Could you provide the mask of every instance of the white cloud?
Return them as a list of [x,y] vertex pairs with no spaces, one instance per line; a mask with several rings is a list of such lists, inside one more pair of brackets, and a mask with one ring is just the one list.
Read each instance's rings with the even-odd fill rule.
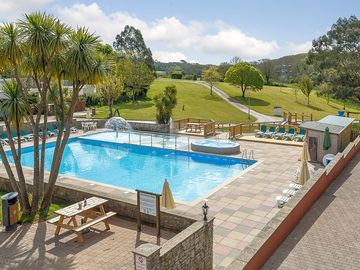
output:
[[157,60],[161,62],[178,62],[181,60],[183,60],[187,61],[187,59],[186,55],[180,52],[166,51],[153,51],[153,56],[154,60]]
[[[166,51],[158,51],[157,56],[160,59],[176,59],[183,58],[184,54],[178,49],[191,49],[209,55],[225,55],[229,57],[237,55],[243,58],[255,58],[269,55],[275,51],[278,47],[275,41],[263,41],[247,35],[242,32],[238,29],[227,25],[219,20],[212,23],[208,23],[193,21],[185,24],[175,17],[163,17],[151,22],[146,22],[140,19],[136,16],[125,12],[114,12],[107,15],[96,2],[89,5],[79,3],[68,7],[58,7],[57,12],[62,20],[74,26],[80,25],[84,25],[101,36],[104,41],[111,44],[114,41],[116,34],[120,33],[127,24],[132,25],[142,31],[145,40],[154,51],[157,48],[167,48]],[[207,34],[208,29],[215,33],[213,34]]]
[[312,47],[312,43],[311,41],[307,41],[302,43],[297,43],[289,42],[287,46],[288,47],[287,51],[292,54],[304,53],[308,52],[311,48]]
[[205,51],[210,53],[230,55],[234,56],[235,55],[242,57],[249,58],[253,58],[265,56],[269,55],[275,51],[279,47],[275,41],[266,41],[260,40],[250,36],[248,36],[243,33],[238,29],[234,28],[227,28],[229,29],[224,29],[213,35],[206,35],[202,41],[202,46]]
[[0,0],[0,21],[9,21],[13,20],[18,19],[20,15],[24,14],[25,12],[27,13],[38,10],[38,9],[43,7],[47,4],[53,1],[54,0]]

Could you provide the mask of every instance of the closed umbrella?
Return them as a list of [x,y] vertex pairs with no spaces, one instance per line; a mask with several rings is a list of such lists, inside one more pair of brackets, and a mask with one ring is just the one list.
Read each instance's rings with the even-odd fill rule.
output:
[[329,129],[327,126],[325,129],[324,135],[323,148],[324,150],[328,150],[331,146],[331,142],[330,137]]
[[304,185],[304,184],[310,177],[310,175],[307,161],[301,161],[300,173],[298,181],[299,184]]
[[162,191],[162,195],[160,199],[161,201],[161,206],[166,208],[170,208],[171,209],[176,207],[175,204],[167,179],[165,179],[165,180]]
[[307,143],[305,142],[304,141],[303,147],[301,153],[300,160],[303,161],[310,161],[311,159],[310,160],[310,155]]

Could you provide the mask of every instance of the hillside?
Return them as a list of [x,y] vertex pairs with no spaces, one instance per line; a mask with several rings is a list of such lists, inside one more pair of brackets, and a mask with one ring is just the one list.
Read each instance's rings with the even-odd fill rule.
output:
[[[232,106],[215,94],[210,97],[209,90],[205,87],[191,81],[167,79],[160,78],[155,80],[148,91],[148,100],[139,101],[134,104],[130,102],[128,103],[121,103],[114,106],[114,108],[119,108],[120,112],[120,115],[126,119],[139,120],[155,120],[156,110],[153,100],[155,96],[163,91],[166,85],[175,84],[177,88],[177,95],[178,101],[173,113],[174,113],[173,119],[177,120],[190,117],[197,118],[203,118],[212,119],[218,122],[229,123],[248,122],[247,115]],[[107,118],[108,114],[108,106],[103,106],[101,107],[97,107],[97,113],[96,117]],[[256,119],[251,118],[251,122]]]
[[[252,91],[250,95],[251,99],[251,109],[267,115],[273,115],[273,110],[274,106],[281,106],[283,110],[298,114],[305,113],[307,114],[312,113],[315,119],[319,119],[330,114],[331,115],[336,115],[338,110],[342,110],[342,102],[331,100],[329,105],[324,97],[318,97],[315,91],[310,95],[310,104],[308,107],[306,97],[299,90],[295,98],[295,89],[288,87],[280,87],[264,86],[264,89],[256,92]],[[248,106],[248,97],[242,98],[240,88],[221,82],[214,85],[219,88],[235,99],[240,103]],[[348,107],[352,111],[360,111],[360,107],[353,104],[349,104]]]

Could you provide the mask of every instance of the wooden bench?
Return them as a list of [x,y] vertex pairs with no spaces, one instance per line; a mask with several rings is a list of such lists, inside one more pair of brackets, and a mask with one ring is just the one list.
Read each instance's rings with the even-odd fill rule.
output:
[[104,222],[106,229],[106,230],[110,230],[109,223],[109,219],[117,213],[113,212],[107,212],[106,214],[99,216],[92,220],[83,224],[73,229],[73,230],[77,235],[77,237],[79,241],[79,243],[83,243],[83,239],[82,234],[83,230],[91,227],[98,223],[103,222]]
[[[109,219],[117,213],[113,212],[105,213],[104,205],[107,201],[106,199],[95,197],[91,197],[86,200],[73,204],[53,212],[59,216],[57,216],[48,220],[47,222],[56,226],[55,236],[59,235],[61,228],[71,231],[77,235],[78,241],[81,245],[83,242],[82,236],[83,230],[89,228],[94,225],[100,222],[104,222],[107,231],[110,229],[109,223]],[[76,217],[79,216],[82,218],[82,224],[78,224]],[[100,209],[95,211],[96,208]]]

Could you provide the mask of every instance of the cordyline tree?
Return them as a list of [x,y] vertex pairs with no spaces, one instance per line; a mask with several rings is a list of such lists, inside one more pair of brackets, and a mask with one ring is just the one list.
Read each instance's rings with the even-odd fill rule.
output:
[[[7,69],[12,71],[13,83],[19,94],[18,100],[26,111],[28,122],[33,132],[34,164],[32,179],[33,185],[31,197],[27,186],[23,168],[21,164],[21,143],[17,146],[11,136],[11,128],[18,128],[14,125],[13,116],[10,109],[2,111],[12,156],[8,158],[2,145],[0,145],[0,154],[12,188],[19,193],[20,200],[24,214],[35,214],[40,207],[46,211],[49,209],[64,150],[70,134],[70,129],[74,110],[80,91],[85,84],[94,83],[99,79],[103,77],[107,70],[106,64],[102,58],[97,56],[97,48],[99,44],[99,38],[84,28],[72,29],[53,16],[36,12],[28,15],[14,23],[6,23],[0,26],[0,59],[3,66]],[[57,137],[46,189],[44,185],[45,155],[45,147],[40,147],[46,143],[47,136],[40,136],[40,130],[47,132],[48,104],[48,96],[55,90],[58,98],[52,99],[54,103],[58,121],[59,133]],[[24,83],[29,77],[33,81],[39,95],[35,109],[29,97],[29,89]],[[71,98],[70,102],[66,102],[62,83],[64,79],[72,81]],[[13,166],[9,164],[13,160]]]

